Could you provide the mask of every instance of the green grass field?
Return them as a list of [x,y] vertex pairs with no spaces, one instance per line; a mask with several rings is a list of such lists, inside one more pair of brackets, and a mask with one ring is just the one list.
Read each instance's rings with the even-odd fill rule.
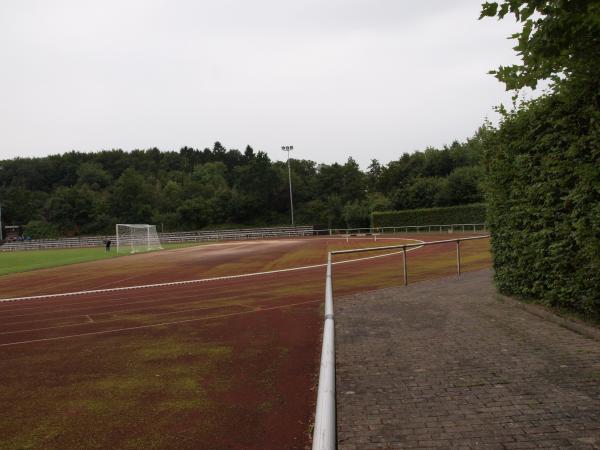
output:
[[[110,258],[128,256],[127,252],[117,255],[114,247],[108,255],[102,247],[94,247],[90,248],[57,249],[43,250],[34,250],[10,252],[0,252],[0,276],[16,273],[80,263]],[[204,243],[184,243],[180,244],[165,244],[163,248],[168,249],[187,247],[197,245],[201,245]]]

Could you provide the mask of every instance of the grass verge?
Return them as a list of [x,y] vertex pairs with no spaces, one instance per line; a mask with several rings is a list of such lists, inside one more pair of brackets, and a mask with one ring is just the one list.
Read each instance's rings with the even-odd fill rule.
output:
[[[109,253],[106,253],[104,247],[93,247],[91,248],[55,249],[41,250],[33,250],[9,252],[0,252],[0,276],[15,273],[30,271],[67,265],[118,257],[129,256],[125,253],[118,255],[114,249]],[[164,244],[164,250],[193,246],[204,244],[202,243],[182,243],[180,244]]]

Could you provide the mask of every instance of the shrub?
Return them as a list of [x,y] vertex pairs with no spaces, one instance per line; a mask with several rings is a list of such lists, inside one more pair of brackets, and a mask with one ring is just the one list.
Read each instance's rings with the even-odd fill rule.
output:
[[592,97],[569,96],[561,93],[536,100],[506,116],[498,130],[491,136],[486,148],[488,222],[492,233],[492,246],[496,285],[502,293],[536,300],[549,305],[567,308],[592,316],[600,317],[600,195],[600,113],[597,100]]
[[25,225],[23,235],[30,237],[33,239],[56,238],[60,237],[61,235],[59,228],[55,225],[47,222],[43,220],[32,220]]
[[372,221],[373,227],[385,227],[423,225],[444,225],[466,223],[484,223],[486,216],[486,206],[482,202],[477,204],[463,205],[448,207],[427,208],[396,211],[374,212],[372,215]]

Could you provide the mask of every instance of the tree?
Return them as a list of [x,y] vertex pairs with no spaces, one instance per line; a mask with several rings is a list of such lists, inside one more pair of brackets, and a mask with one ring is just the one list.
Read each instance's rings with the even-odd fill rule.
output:
[[244,157],[248,160],[250,160],[255,157],[254,151],[252,147],[249,145],[245,148]]
[[238,194],[242,194],[237,198],[241,201],[240,205],[244,211],[253,211],[253,215],[260,217],[260,215],[270,211],[276,192],[281,191],[279,187],[281,181],[268,156],[264,153],[259,151],[256,156],[246,164],[235,167],[235,188]]
[[424,160],[422,175],[425,177],[444,177],[449,175],[453,168],[451,155],[449,149],[438,150],[429,146],[423,154]]
[[526,87],[535,88],[540,81],[548,79],[552,81],[556,93],[569,80],[576,80],[582,83],[598,87],[600,68],[600,3],[596,0],[505,0],[500,2],[487,2],[483,4],[480,18],[497,16],[500,20],[511,13],[522,26],[521,30],[510,37],[518,42],[514,49],[522,59],[521,63],[508,66],[502,66],[492,72],[510,90],[517,90]]
[[326,208],[326,212],[327,222],[328,228],[339,228],[344,226],[345,224],[342,217],[343,209],[343,203],[341,197],[337,195],[333,194],[328,196],[325,202]]
[[343,200],[348,201],[359,199],[364,199],[366,195],[366,178],[364,174],[360,169],[356,161],[351,157],[349,157],[346,163],[343,167],[343,177],[341,181],[341,195]]
[[436,177],[429,177],[425,178],[417,178],[404,189],[396,190],[393,195],[394,199],[394,206],[398,209],[428,208],[440,205],[439,199],[444,187],[444,179]]
[[149,222],[152,215],[155,195],[152,187],[141,174],[135,170],[130,168],[123,172],[123,173],[116,182],[112,191],[110,203],[112,214],[117,217],[124,223],[145,223]]
[[454,170],[446,179],[439,195],[437,204],[440,206],[449,206],[481,202],[483,199],[483,193],[480,185],[483,179],[483,171],[481,167],[473,166],[467,167],[460,167]]
[[348,228],[366,228],[371,226],[371,216],[374,211],[385,211],[391,209],[391,202],[382,193],[369,193],[366,199],[349,202],[344,206],[343,213],[344,219]]
[[213,153],[216,155],[223,155],[226,153],[226,149],[223,146],[219,141],[216,141],[213,146]]
[[185,201],[177,210],[180,222],[190,229],[198,229],[203,227],[209,223],[209,207],[205,199],[199,198],[193,198]]
[[383,167],[382,166],[377,159],[372,159],[370,164],[368,167],[367,172],[368,188],[370,192],[375,192],[378,186],[377,185],[383,171]]
[[27,190],[24,186],[16,185],[3,189],[1,193],[3,221],[4,224],[25,224],[32,220],[41,218],[42,209],[48,195],[44,192]]
[[351,228],[365,228],[370,226],[370,212],[369,203],[365,200],[356,200],[352,202],[348,202],[344,207],[343,212],[346,227]]
[[195,167],[192,176],[192,181],[193,181],[199,184],[201,194],[210,197],[214,195],[216,191],[229,189],[226,178],[227,176],[227,168],[223,162],[210,162]]
[[24,235],[33,239],[56,238],[60,237],[62,234],[60,229],[55,225],[48,222],[44,220],[30,220],[24,227]]
[[100,190],[110,185],[112,178],[110,174],[104,170],[101,164],[93,162],[88,162],[81,164],[77,170],[78,184],[88,186],[95,191]]
[[59,187],[47,201],[44,208],[44,215],[47,221],[52,224],[64,234],[78,234],[105,228],[108,225],[106,219],[106,205],[103,197],[94,192],[86,185],[79,187]]

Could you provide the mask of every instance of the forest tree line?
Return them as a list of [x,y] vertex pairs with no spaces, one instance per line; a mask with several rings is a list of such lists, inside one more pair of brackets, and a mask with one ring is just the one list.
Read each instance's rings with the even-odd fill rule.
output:
[[[243,152],[226,148],[217,141],[213,147],[201,150],[185,147],[178,152],[153,149],[130,151],[114,150],[91,153],[73,152],[39,158],[22,158],[0,161],[0,197],[4,224],[24,225],[27,234],[34,237],[107,233],[114,229],[114,223],[151,223],[167,231],[246,225],[255,226],[289,224],[289,200],[287,162],[271,161],[266,153],[247,147]],[[481,201],[483,197],[481,185],[483,171],[480,162],[487,128],[482,128],[464,143],[455,142],[440,149],[430,148],[410,154],[406,153],[396,160],[384,165],[374,159],[364,172],[351,157],[345,163],[321,164],[308,160],[291,159],[291,167],[296,223],[327,227],[349,227],[368,226],[372,211],[467,204]]]

